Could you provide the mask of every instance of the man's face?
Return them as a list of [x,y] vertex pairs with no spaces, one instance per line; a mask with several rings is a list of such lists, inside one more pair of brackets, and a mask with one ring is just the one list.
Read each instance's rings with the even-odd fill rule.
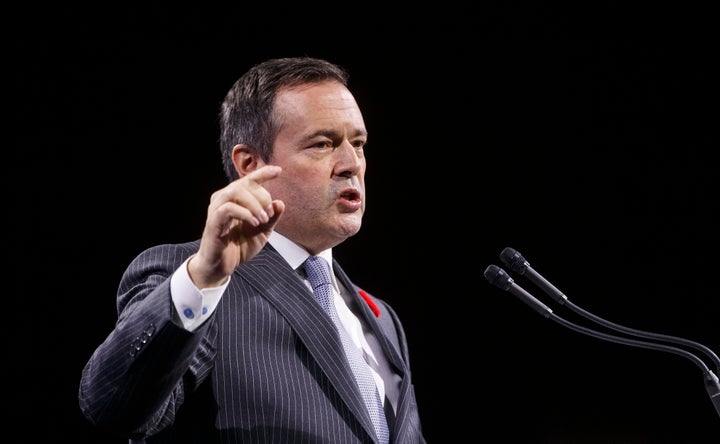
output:
[[364,177],[366,166],[363,148],[367,140],[367,133],[361,111],[349,90],[339,82],[326,82],[320,84],[304,85],[282,90],[277,94],[274,112],[280,123],[280,130],[274,144],[271,164],[282,166],[281,175],[265,184],[273,199],[284,200],[286,209],[275,228],[278,232],[300,244],[313,253],[335,246],[359,231],[365,207],[365,188]]

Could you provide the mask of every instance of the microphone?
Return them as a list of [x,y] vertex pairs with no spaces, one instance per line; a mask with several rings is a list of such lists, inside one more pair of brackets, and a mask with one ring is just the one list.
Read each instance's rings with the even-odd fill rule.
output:
[[[516,296],[544,317],[554,321],[574,331],[611,342],[630,346],[667,352],[685,357],[697,365],[702,371],[704,378],[704,386],[717,412],[720,416],[720,380],[708,367],[704,361],[695,355],[683,349],[665,344],[645,341],[610,334],[594,330],[571,322],[554,314],[553,311],[519,285],[501,268],[495,265],[489,265],[484,272],[485,278],[493,285]],[[566,297],[560,293],[554,295],[567,303]]]
[[697,342],[679,337],[645,331],[631,328],[608,321],[589,312],[572,303],[562,292],[530,266],[529,262],[515,249],[507,247],[500,254],[501,261],[517,274],[525,276],[533,283],[539,287],[559,304],[566,306],[574,312],[596,323],[613,330],[633,336],[657,340],[693,348],[702,352],[714,363],[716,372],[720,373],[720,358],[710,349],[706,346]]

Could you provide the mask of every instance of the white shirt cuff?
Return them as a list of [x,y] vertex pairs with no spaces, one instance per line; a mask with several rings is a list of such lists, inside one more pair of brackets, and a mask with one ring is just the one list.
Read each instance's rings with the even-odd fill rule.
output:
[[185,329],[189,331],[193,331],[198,328],[201,324],[211,316],[217,306],[224,291],[229,284],[230,278],[222,285],[217,287],[207,288],[201,290],[196,287],[192,281],[187,270],[188,258],[176,271],[172,276],[170,284],[171,293],[171,297],[180,319]]

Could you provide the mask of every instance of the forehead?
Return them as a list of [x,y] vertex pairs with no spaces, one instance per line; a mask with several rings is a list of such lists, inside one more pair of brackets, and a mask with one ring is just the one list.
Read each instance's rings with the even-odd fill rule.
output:
[[275,110],[278,116],[286,123],[295,119],[306,120],[341,120],[346,119],[362,121],[361,113],[353,95],[344,85],[335,81],[299,85],[282,89],[277,93],[275,103]]

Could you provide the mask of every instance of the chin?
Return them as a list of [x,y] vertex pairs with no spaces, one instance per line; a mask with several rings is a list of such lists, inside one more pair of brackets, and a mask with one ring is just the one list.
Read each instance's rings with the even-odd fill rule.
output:
[[344,237],[349,237],[354,235],[358,233],[362,225],[362,218],[358,216],[353,216],[349,217],[345,216],[341,216],[337,228]]

